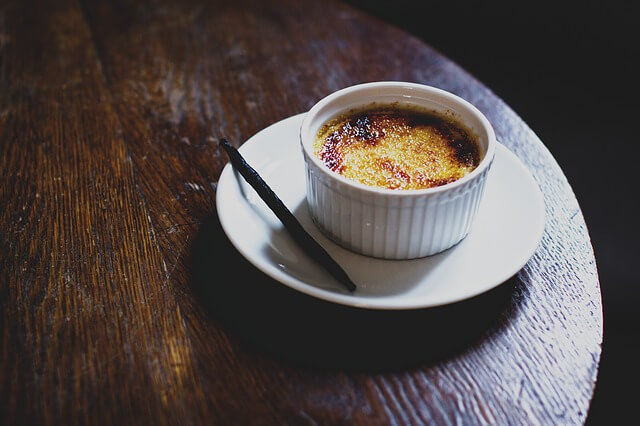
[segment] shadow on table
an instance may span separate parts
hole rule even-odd
[[[398,311],[380,311],[347,307],[315,299],[291,289],[275,281],[254,267],[237,252],[225,235],[216,215],[209,218],[202,224],[191,253],[191,282],[196,296],[211,315],[222,323],[233,334],[246,344],[281,359],[318,367],[384,371],[398,369],[430,362],[470,345],[495,323],[498,316],[508,306],[515,283],[513,279],[494,289],[472,299],[442,307],[418,310]]]

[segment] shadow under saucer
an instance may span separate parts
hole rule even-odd
[[[399,369],[431,362],[467,346],[480,338],[508,306],[517,280],[513,278],[487,292],[467,300],[435,308],[406,310],[374,310],[338,305],[311,297],[294,290],[272,279],[257,269],[237,252],[222,229],[216,214],[204,221],[194,242],[191,254],[191,283],[197,298],[212,316],[219,321],[246,344],[272,356],[305,365],[319,367],[382,371]]]

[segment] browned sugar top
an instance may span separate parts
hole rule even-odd
[[[345,177],[367,185],[391,189],[422,189],[440,186],[457,180],[474,170],[480,161],[478,144],[467,131],[451,119],[432,112],[386,107],[344,114],[326,123],[318,132],[314,145],[314,152],[329,169]]]

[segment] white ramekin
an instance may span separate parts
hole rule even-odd
[[[463,239],[468,233],[482,197],[487,175],[494,158],[496,141],[494,130],[484,115],[475,107],[461,98],[446,91],[425,85],[403,82],[375,82],[353,86],[337,91],[318,102],[307,114],[301,126],[300,137],[307,173],[307,200],[311,216],[316,225],[331,239],[350,250],[374,257],[392,259],[411,259],[435,254],[451,247]],[[330,119],[350,110],[374,104],[398,103],[418,106],[452,116],[464,125],[476,136],[481,148],[482,160],[476,169],[457,181],[438,187],[420,190],[393,190],[368,186],[348,179],[330,170],[314,154],[314,140],[320,127]]]

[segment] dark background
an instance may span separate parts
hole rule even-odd
[[[640,142],[636,129],[640,121],[638,102],[638,69],[632,65],[640,55],[640,30],[638,6],[621,2],[518,2],[406,1],[378,2],[351,0],[351,4],[422,39],[470,72],[509,104],[537,134],[550,150],[564,171],[580,203],[591,236],[599,271],[603,300],[604,322],[604,343],[597,385],[587,424],[602,424],[636,418],[636,402],[640,352],[637,309],[640,293],[635,267],[639,259],[636,199],[640,194],[636,186],[636,169],[640,161],[637,147]]]

